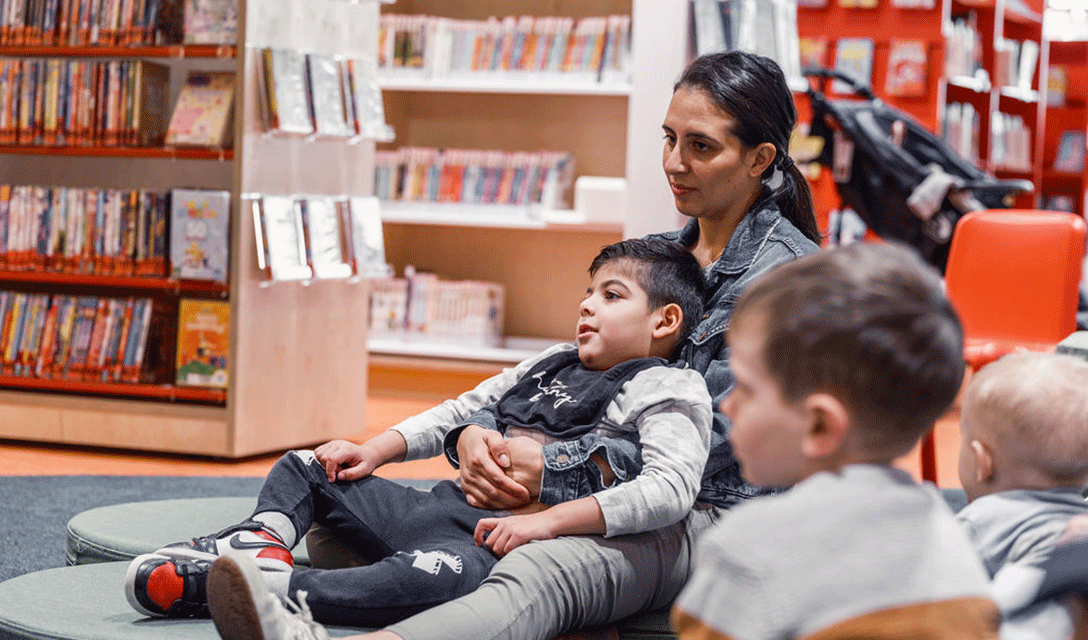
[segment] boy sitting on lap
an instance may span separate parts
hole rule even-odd
[[[694,575],[674,606],[673,621],[682,639],[731,638],[749,640],[779,638],[997,638],[998,612],[990,598],[987,577],[962,529],[935,487],[919,485],[891,462],[910,451],[954,400],[964,372],[962,327],[936,273],[908,250],[890,245],[860,243],[808,256],[776,268],[749,287],[738,301],[728,335],[736,386],[721,406],[734,425],[729,437],[746,480],[771,487],[797,484],[791,491],[742,503],[701,539]]]

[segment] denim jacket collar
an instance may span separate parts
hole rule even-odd
[[[750,211],[743,218],[735,230],[721,255],[711,268],[712,273],[735,275],[747,271],[760,255],[764,247],[783,219],[774,203],[768,203]],[[698,219],[692,218],[680,230],[661,234],[688,247],[694,246],[700,234]]]

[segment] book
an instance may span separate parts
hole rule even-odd
[[[1086,141],[1084,130],[1068,130],[1063,132],[1060,138],[1053,165],[1055,171],[1074,173],[1082,171],[1084,167]]]
[[[349,124],[347,105],[338,61],[331,55],[308,53],[306,57],[306,72],[308,90],[316,133],[327,136],[350,137],[354,132],[354,123]]]
[[[304,232],[302,226],[300,207],[294,198],[287,196],[277,196],[265,195],[254,206],[255,228],[260,235],[257,239],[259,267],[266,270],[269,277],[274,280],[291,280],[308,279],[314,276],[307,261]]]
[[[350,263],[348,229],[342,227],[340,217],[333,197],[314,197],[301,198],[300,203],[308,257],[315,278],[347,278],[354,272]]]
[[[153,303],[151,299],[139,298],[134,300],[132,316],[124,353],[119,371],[115,365],[115,374],[121,382],[132,383],[139,383],[143,366],[143,357],[150,329],[150,321],[152,314]]]
[[[890,44],[885,86],[886,93],[893,96],[914,97],[925,96],[926,88],[928,66],[926,42],[922,40],[892,39]]]
[[[230,195],[229,191],[176,189],[171,192],[170,258],[172,277],[227,282],[229,259]]]
[[[229,379],[228,360],[229,356],[230,306],[229,302],[189,299],[183,299],[179,302],[176,365],[176,385],[227,388]]]
[[[131,130],[128,141],[139,146],[162,146],[166,133],[168,120],[169,66],[142,60],[133,61],[134,68],[132,100],[133,109],[132,118],[126,123],[126,128]]]
[[[184,9],[184,44],[233,44],[237,43],[238,19],[238,0],[185,0]]]
[[[165,144],[170,145],[224,148],[232,145],[232,119],[235,89],[235,74],[231,72],[190,72],[178,95],[166,134]]]
[[[860,84],[871,87],[871,77],[873,64],[874,46],[873,38],[839,38],[836,43],[834,69],[852,77]],[[847,83],[836,79],[832,84],[832,91],[842,94],[854,94],[854,89]]]
[[[262,51],[262,56],[266,97],[265,105],[267,117],[266,124],[268,128],[282,132],[308,135],[314,133],[314,125],[307,88],[305,65],[305,57],[301,52],[291,49],[267,48]]]
[[[815,68],[820,69],[828,67],[828,39],[823,36],[808,36],[799,38],[799,48],[800,62],[802,69],[807,68]]]
[[[351,247],[355,273],[364,276],[383,276],[388,274],[391,270],[385,258],[383,231],[380,209],[380,201],[375,196],[360,196],[350,198],[348,211],[350,220]]]
[[[1046,94],[1047,106],[1064,106],[1069,80],[1069,71],[1067,67],[1063,65],[1055,65],[1053,64],[1049,66]]]

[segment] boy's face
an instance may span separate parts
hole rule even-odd
[[[576,341],[580,360],[588,369],[601,371],[630,359],[648,357],[651,352],[652,334],[660,315],[659,310],[650,310],[647,295],[622,262],[615,261],[601,266],[592,278],[585,297],[580,305],[576,334]]]
[[[763,314],[756,312],[734,320],[729,330],[730,366],[736,380],[735,386],[722,402],[720,409],[733,422],[729,438],[745,480],[756,485],[772,487],[795,484],[809,475],[813,469],[801,450],[808,427],[808,417],[801,403],[788,402],[782,396],[779,386],[766,367],[763,357],[765,335]]]

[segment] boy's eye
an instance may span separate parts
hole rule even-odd
[[[616,299],[620,298],[619,294],[613,291],[604,291],[603,297],[608,300]]]

